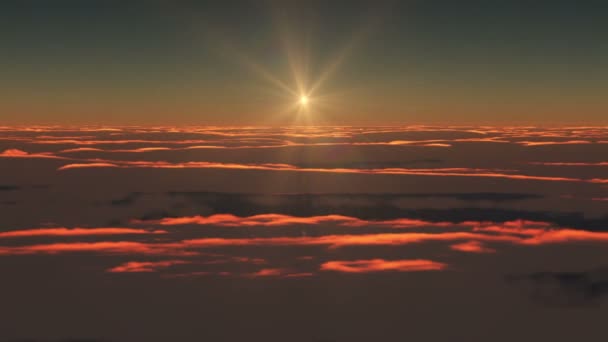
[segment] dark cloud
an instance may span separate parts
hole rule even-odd
[[[414,159],[416,160],[394,161],[364,161],[342,162],[319,162],[315,163],[311,162],[303,162],[293,163],[297,166],[303,168],[344,168],[363,169],[386,168],[395,168],[406,167],[418,165],[440,164],[444,162],[439,159]]]
[[[468,221],[483,221],[504,222],[518,220],[540,221],[552,223],[560,227],[578,228],[593,231],[605,231],[608,226],[608,216],[589,218],[579,212],[532,211],[513,209],[474,207],[450,208],[403,208],[393,202],[400,199],[454,199],[469,203],[483,201],[500,202],[542,198],[541,195],[521,193],[422,193],[403,194],[391,193],[367,194],[288,194],[262,195],[235,193],[194,192],[168,192],[169,196],[190,201],[195,206],[199,206],[205,210],[199,214],[229,213],[239,216],[249,216],[264,213],[273,213],[297,216],[331,215],[336,214],[371,220],[378,220],[402,218],[417,219],[433,222],[447,222],[458,223]],[[150,215],[156,218],[178,216],[165,210],[161,215]]]
[[[144,221],[147,220],[156,220],[171,217],[177,216],[164,210],[153,210],[151,211],[146,213],[139,218],[139,219]],[[121,222],[118,220],[114,220],[114,222]]]
[[[278,202],[282,202],[292,204],[315,201],[326,200],[336,200],[353,199],[370,201],[373,204],[379,204],[386,205],[386,201],[392,201],[402,199],[451,199],[469,202],[485,201],[496,202],[518,201],[532,199],[539,199],[544,197],[542,195],[525,193],[505,193],[483,192],[461,193],[319,193],[283,194],[265,195],[245,193],[190,192],[169,192],[168,196],[181,196],[195,202],[204,203],[223,203],[245,201],[250,202],[264,198]]]
[[[0,191],[17,191],[26,188],[26,187],[18,185],[0,185]],[[34,189],[47,189],[51,186],[50,185],[44,184],[37,184],[35,185],[28,186],[31,188]]]
[[[137,199],[144,195],[143,193],[139,192],[132,192],[121,198],[114,199],[109,202],[110,205],[115,206],[126,206],[134,204]]]
[[[522,275],[511,275],[506,277],[507,281],[521,290],[535,302],[542,305],[560,307],[574,307],[596,305],[604,298],[608,295],[608,269],[603,269],[583,272],[540,272]]]

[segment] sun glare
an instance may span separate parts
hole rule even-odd
[[[300,97],[300,103],[302,106],[306,106],[308,103],[309,102],[309,98],[305,95],[304,95]]]

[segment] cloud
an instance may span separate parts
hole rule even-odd
[[[77,253],[91,252],[95,253],[118,254],[166,255],[192,255],[197,253],[177,249],[173,246],[169,244],[159,244],[139,242],[123,241],[110,242],[108,241],[102,241],[98,242],[55,243],[34,245],[18,246],[10,247],[0,246],[0,255],[17,255],[40,254]]]
[[[132,192],[121,198],[110,200],[109,204],[113,206],[125,206],[132,205],[139,198],[144,195],[143,193],[139,192]]]
[[[309,193],[265,194],[199,192],[170,192],[166,194],[181,201],[186,200],[197,206],[201,206],[209,209],[211,213],[230,213],[237,216],[251,216],[262,213],[273,213],[298,216],[340,215],[372,220],[399,218],[406,217],[428,221],[435,221],[439,218],[452,222],[459,222],[469,220],[488,220],[493,219],[506,221],[520,218],[539,219],[546,220],[559,219],[563,215],[504,210],[488,208],[428,209],[416,209],[404,208],[398,205],[398,201],[412,199],[451,199],[476,203],[481,201],[502,202],[541,198],[541,195],[520,193],[364,193]],[[172,215],[165,213],[167,218]]]
[[[152,272],[156,272],[160,269],[164,269],[176,265],[187,264],[191,262],[181,260],[164,260],[166,261],[143,262],[139,262],[135,261],[127,262],[115,267],[108,269],[107,272],[112,273],[133,273]]]
[[[522,244],[533,245],[550,244],[570,242],[608,242],[608,232],[593,232],[580,230],[564,229],[557,230],[544,231],[536,235],[522,241]]]
[[[326,215],[306,217],[277,214],[269,213],[271,214],[260,214],[247,217],[240,217],[230,214],[217,214],[206,217],[200,215],[188,217],[167,217],[156,220],[135,220],[134,223],[157,224],[166,226],[177,225],[195,224],[200,225],[210,225],[230,227],[250,227],[255,226],[274,227],[287,226],[299,224],[310,225],[316,225],[330,223],[341,226],[350,227],[379,226],[391,228],[409,228],[431,226],[435,227],[458,226],[458,224],[447,222],[433,222],[415,219],[402,218],[390,220],[365,220],[353,217],[338,215]]]
[[[293,225],[310,225],[331,224],[344,227],[380,227],[392,229],[399,229],[429,227],[470,228],[476,232],[484,232],[499,233],[503,235],[524,235],[533,236],[536,240],[531,239],[526,242],[533,245],[537,240],[565,240],[571,241],[579,239],[586,240],[592,237],[599,240],[604,238],[608,233],[582,230],[565,227],[561,229],[549,229],[555,224],[550,222],[521,219],[500,222],[502,217],[497,217],[498,222],[490,221],[493,216],[487,216],[488,220],[477,220],[464,218],[458,219],[452,219],[448,216],[444,217],[451,221],[437,222],[414,218],[400,218],[384,220],[368,220],[350,216],[340,215],[294,216],[282,214],[269,213],[242,217],[230,214],[216,214],[208,216],[160,217],[146,220],[140,219],[131,222],[141,224],[156,224],[165,226],[184,225],[192,224],[231,227],[285,227]]]
[[[457,251],[473,253],[492,253],[496,252],[496,250],[489,248],[485,247],[481,242],[477,241],[469,241],[467,242],[451,245],[450,248]]]
[[[263,214],[246,217],[240,217],[229,214],[217,214],[206,217],[201,216],[183,217],[165,218],[154,221],[140,221],[137,223],[153,223],[163,225],[181,225],[188,224],[211,225],[239,227],[258,226],[286,226],[296,224],[304,224],[313,225],[330,222],[335,223],[346,223],[359,224],[360,220],[355,218],[338,215],[330,215],[307,217],[299,217],[277,214]]]
[[[98,162],[100,163],[74,163],[65,165],[57,169],[60,170],[74,169],[89,168],[117,168],[121,166],[115,164],[102,162]]]
[[[314,276],[314,273],[308,272],[295,272],[292,270],[284,268],[264,268],[260,270],[252,273],[245,274],[246,277],[255,278],[267,278],[272,277],[272,278],[276,277],[287,278],[298,278],[309,277]]]
[[[532,162],[531,164],[537,165],[554,166],[608,166],[608,162]]]
[[[608,179],[585,179],[569,177],[549,176],[541,176],[502,172],[498,170],[470,168],[432,168],[428,169],[418,168],[390,168],[368,169],[338,168],[304,168],[289,164],[277,163],[270,163],[250,164],[197,161],[174,163],[163,161],[129,161],[108,160],[99,162],[83,163],[74,163],[61,166],[57,170],[64,170],[82,168],[105,168],[109,167],[132,168],[188,169],[223,169],[246,170],[257,170],[281,172],[301,172],[347,174],[386,175],[406,175],[452,177],[466,177],[497,178],[521,180],[568,182],[588,182],[593,183],[608,182]]]
[[[574,307],[587,306],[600,303],[598,302],[608,295],[608,271],[604,269],[581,272],[542,272],[520,275],[512,275],[505,277],[508,283],[518,288],[535,302],[545,306],[558,307]]]
[[[15,149],[8,149],[1,153],[0,152],[0,156],[7,157],[22,157],[30,155],[26,152],[21,150]]]
[[[64,139],[60,137],[57,139],[50,139],[46,138],[42,139],[34,139],[28,140],[28,142],[37,144],[60,145],[82,145],[86,146],[91,145],[106,145],[139,144],[168,144],[172,145],[191,144],[199,144],[206,143],[206,140],[159,140],[137,139],[107,140],[102,140],[96,139],[92,140],[70,139]],[[69,149],[62,151],[66,152],[78,152]],[[128,150],[125,152],[133,152],[132,150]],[[146,152],[142,150],[138,152]],[[108,151],[112,153],[112,150]]]
[[[320,268],[323,271],[334,271],[346,273],[358,273],[381,272],[385,272],[389,271],[396,272],[433,271],[442,270],[446,268],[446,264],[429,260],[418,259],[410,260],[394,260],[372,259],[370,260],[340,261],[329,261],[322,264]]]
[[[115,235],[142,234],[166,234],[167,232],[163,230],[153,230],[153,231],[141,229],[127,228],[39,228],[37,229],[26,229],[11,231],[0,232],[0,238],[18,238],[42,236],[92,236]]]
[[[265,268],[253,273],[249,274],[249,276],[254,277],[271,277],[284,275],[284,274],[288,272],[284,269],[278,268]]]
[[[49,153],[29,153],[22,150],[16,149],[8,149],[0,153],[0,157],[9,158],[38,158],[59,159],[64,159],[66,158],[59,157]]]
[[[433,242],[446,242],[451,244],[450,248],[458,251],[480,253],[489,253],[495,250],[484,246],[483,242],[528,246],[574,243],[608,243],[608,232],[597,232],[564,228],[555,228],[550,223],[520,220],[501,223],[478,221],[468,221],[457,224],[446,222],[435,223],[404,218],[384,221],[367,221],[355,218],[336,215],[309,217],[296,217],[273,214],[266,214],[249,217],[239,217],[231,215],[219,215],[164,219],[159,221],[168,225],[179,224],[205,224],[230,227],[292,227],[299,224],[316,225],[329,223],[350,228],[366,227],[376,229],[426,228],[424,231],[392,232],[377,232],[371,233],[367,230],[350,229],[348,234],[333,234],[308,236],[220,237],[202,237],[169,242],[133,242],[129,241],[107,242],[80,242],[0,247],[0,253],[5,255],[92,252],[110,254],[177,255],[199,255],[198,249],[239,246],[324,246],[331,248],[354,246],[395,246]],[[82,236],[134,234],[169,234],[165,231],[153,231],[129,228],[48,228],[6,232],[1,233],[0,238],[43,236]]]
[[[593,142],[585,140],[570,140],[566,141],[518,141],[517,143],[524,146],[535,146],[556,145],[570,145],[585,144],[589,144],[593,143]]]
[[[323,246],[327,246],[333,248],[351,246],[395,246],[426,242],[435,241],[447,241],[470,240],[493,241],[501,242],[522,243],[524,239],[513,236],[506,236],[482,234],[478,234],[467,232],[446,232],[442,233],[392,233],[328,235],[319,236],[252,238],[203,238],[186,240],[182,241],[183,247],[196,248],[203,248],[233,246],[312,246],[316,245]]]
[[[61,153],[65,153],[84,152],[101,152],[105,151],[103,149],[95,148],[86,148],[82,147],[80,148],[66,149],[58,152]]]

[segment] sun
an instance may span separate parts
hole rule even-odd
[[[308,104],[309,100],[309,99],[306,95],[302,95],[300,98],[300,101],[299,101],[302,106],[306,106]]]

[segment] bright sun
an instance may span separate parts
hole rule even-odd
[[[309,100],[307,96],[305,95],[304,95],[300,97],[300,104],[304,106],[306,106],[308,104]]]

